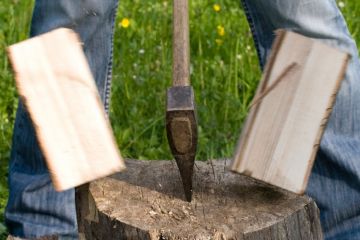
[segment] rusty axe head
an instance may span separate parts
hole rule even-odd
[[[167,135],[171,151],[174,156],[181,174],[186,199],[190,202],[192,197],[192,179],[197,143],[197,128],[195,108],[194,93],[191,86],[175,86],[168,89],[167,94],[166,128],[167,132]]]

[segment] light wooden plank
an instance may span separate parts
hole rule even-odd
[[[349,55],[317,41],[292,32],[279,31],[270,60],[258,89],[255,99],[262,99],[257,103],[251,109],[239,141],[235,154],[232,169],[233,170],[280,187],[298,193],[304,193],[310,172],[324,129],[347,65]],[[287,74],[283,73],[291,65],[295,66]],[[284,79],[279,79],[283,75]]]
[[[8,48],[8,54],[14,70],[17,88],[33,122],[39,143],[46,160],[56,190],[60,191],[68,189],[124,169],[125,165],[114,139],[111,128],[102,104],[94,81],[81,46],[81,42],[76,34],[70,29],[61,28],[42,35],[13,45]]]

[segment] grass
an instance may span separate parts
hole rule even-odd
[[[123,2],[119,9],[118,22],[125,17],[131,20],[128,28],[118,27],[115,36],[115,42],[116,50],[114,56],[114,81],[111,110],[111,119],[120,148],[123,154],[128,157],[144,159],[167,159],[171,158],[167,143],[164,125],[165,97],[166,90],[171,84],[171,27],[171,4],[166,1],[151,1],[145,2],[137,0],[130,2]],[[192,83],[196,91],[196,98],[199,121],[199,144],[198,159],[205,159],[231,155],[242,122],[245,116],[247,105],[250,100],[259,77],[259,69],[248,27],[243,13],[237,1],[219,1],[222,10],[215,12],[213,8],[213,2],[203,1],[192,1],[191,14],[191,54]],[[219,36],[217,28],[226,30],[224,36]]]
[[[10,153],[11,140],[13,125],[17,103],[17,97],[11,71],[5,53],[5,47],[11,44],[27,38],[29,26],[30,14],[32,6],[32,1],[20,1],[2,0],[0,3],[0,239],[5,239],[6,235],[6,229],[3,223],[4,218],[3,215],[4,210],[7,200],[8,193],[7,186],[7,175],[8,161]]]
[[[166,90],[171,84],[171,1],[157,1],[123,0],[120,5],[116,24],[114,58],[114,68],[111,112],[110,117],[118,144],[124,157],[143,159],[170,159],[171,155],[167,144],[164,125],[165,97]],[[199,142],[197,158],[201,160],[231,156],[250,102],[260,76],[260,72],[250,32],[243,12],[240,6],[240,1],[224,0],[213,1],[193,0],[191,4],[191,79],[195,89],[199,123]],[[11,71],[4,50],[6,46],[27,38],[33,1],[1,0],[0,5],[0,170],[0,239],[5,238],[6,231],[3,225],[3,212],[8,195],[6,183],[13,122],[14,122],[17,99]],[[360,2],[355,0],[342,0],[345,5],[342,9],[348,22],[351,32],[358,43],[360,42]],[[121,21],[126,18],[131,21],[127,28],[121,27]],[[216,2],[222,9],[216,13],[213,7]]]

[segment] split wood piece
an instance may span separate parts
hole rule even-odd
[[[259,86],[247,119],[241,134],[231,169],[235,171],[300,194],[304,193],[319,144],[333,105],[347,66],[349,55],[317,41],[291,32],[279,31],[262,80]]]
[[[193,199],[191,203],[182,200],[181,179],[175,161],[152,161],[126,160],[127,171],[90,183],[89,189],[83,188],[80,194],[82,202],[78,206],[79,219],[80,239],[108,239],[126,240],[135,239],[158,240],[165,239],[169,240],[180,239],[208,239],[223,240],[227,239],[248,240],[281,240],[285,239],[298,240],[318,240],[323,239],[319,218],[319,211],[314,201],[306,196],[299,196],[293,193],[268,185],[247,177],[227,171],[230,160],[218,160],[194,163],[196,169],[193,180]]]
[[[112,174],[123,169],[125,165],[117,147],[94,81],[81,46],[81,42],[73,30],[62,28],[13,45],[8,48],[8,52],[15,74],[17,88],[22,101],[25,105],[33,123],[41,149],[44,155],[56,190],[65,190],[92,180]]]

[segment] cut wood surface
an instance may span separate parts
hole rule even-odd
[[[306,196],[299,196],[293,193],[262,183],[250,178],[228,171],[230,160],[225,159],[205,162],[196,162],[194,171],[193,200],[190,204],[184,198],[181,180],[175,161],[150,161],[126,160],[127,171],[96,181],[77,190],[77,207],[81,239],[141,239],[162,240],[184,239],[193,240],[207,239],[223,240],[227,239],[278,240],[321,240],[322,236],[319,218],[319,212],[313,200]]]
[[[33,123],[41,149],[45,157],[56,190],[64,190],[113,173],[119,171],[125,167],[117,147],[94,81],[81,46],[81,42],[76,34],[69,29],[62,28],[11,46],[7,49],[15,74],[17,87],[22,100],[25,105]]]
[[[333,104],[347,65],[349,55],[309,38],[291,32],[279,31],[269,60],[241,135],[235,154],[232,170],[272,184],[297,193],[304,193],[324,129],[332,109]]]

